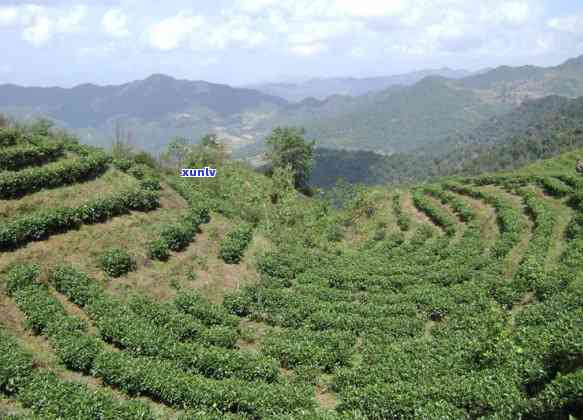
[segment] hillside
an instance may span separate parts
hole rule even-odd
[[[573,168],[581,149],[514,171],[397,189],[348,187],[319,199],[297,194],[290,172],[278,171],[269,179],[240,163],[227,161],[217,167],[216,179],[178,178],[175,171],[164,171],[79,144],[70,137],[32,128],[0,130],[0,417],[35,419],[70,418],[83,419],[280,419],[483,418],[566,419],[583,417],[583,283],[581,278],[583,245],[583,181]]]
[[[296,125],[305,127],[309,135],[317,140],[319,147],[357,149],[388,153],[407,152],[423,146],[431,147],[447,138],[470,132],[494,116],[502,116],[529,100],[540,99],[553,94],[573,98],[583,95],[583,58],[570,59],[559,66],[546,68],[533,66],[517,67],[501,67],[457,80],[434,77],[426,78],[411,86],[383,91],[352,99],[350,106],[338,106],[335,115],[319,113],[319,108],[310,105],[304,114],[298,111],[278,113],[274,123],[281,125]],[[335,107],[330,98],[326,103],[328,110]],[[264,122],[270,124],[272,119]]]
[[[201,136],[210,131],[239,133],[250,119],[268,115],[286,104],[285,100],[256,91],[200,81],[178,80],[168,76],[157,74],[146,79],[115,86],[80,85],[70,89],[54,88],[22,87],[13,85],[0,85],[0,111],[22,118],[42,116],[53,119],[66,128],[73,129],[89,143],[109,146],[116,135],[127,137],[138,147],[153,151],[161,151],[172,136]]]
[[[583,146],[583,98],[572,99],[556,96],[549,96],[541,99],[528,101],[509,113],[488,120],[469,132],[449,137],[430,146],[421,147],[407,153],[399,153],[389,156],[384,156],[369,152],[359,152],[321,149],[317,156],[312,181],[315,186],[329,187],[335,184],[337,178],[343,178],[351,182],[361,182],[367,184],[376,184],[424,181],[432,178],[457,174],[478,174],[489,171],[506,170],[520,167],[534,161],[551,157]]]
[[[263,140],[276,126],[294,126],[305,127],[309,136],[316,140],[319,147],[349,150],[366,150],[385,154],[410,152],[424,146],[431,147],[449,138],[469,133],[493,117],[501,117],[528,101],[555,95],[571,98],[583,96],[583,60],[580,56],[555,67],[501,67],[465,76],[456,71],[438,70],[423,78],[425,71],[396,78],[315,80],[306,84],[308,91],[312,83],[326,93],[291,103],[281,97],[255,90],[199,81],[178,80],[164,75],[154,75],[146,79],[115,86],[80,85],[71,89],[22,87],[11,85],[0,85],[0,111],[25,120],[43,116],[53,119],[60,126],[73,130],[84,143],[109,147],[115,138],[121,137],[132,142],[136,147],[159,154],[173,137],[199,138],[210,132],[218,134],[238,156],[255,156],[264,150]]]
[[[248,88],[255,89],[270,95],[281,97],[291,102],[300,102],[308,98],[323,100],[333,95],[352,96],[361,96],[370,93],[387,89],[394,86],[407,86],[412,85],[429,76],[438,76],[453,79],[463,78],[472,75],[471,71],[442,68],[440,69],[429,69],[391,76],[362,78],[347,77],[343,78],[323,78],[311,79],[301,83],[268,83],[247,85]]]

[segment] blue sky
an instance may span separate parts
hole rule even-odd
[[[419,69],[445,66],[472,70],[500,65],[555,65],[570,57],[583,54],[583,0],[237,0],[187,1],[111,0],[89,1],[53,0],[30,2],[0,0],[0,83],[49,86],[71,86],[81,83],[115,84],[146,77],[153,73],[165,73],[176,77],[234,84],[316,77],[345,76],[363,77],[395,74]]]

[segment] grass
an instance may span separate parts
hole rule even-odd
[[[519,243],[509,252],[504,261],[504,274],[507,279],[511,279],[522,260],[523,255],[527,248],[532,235],[533,221],[526,215],[523,202],[520,197],[493,186],[480,187],[480,189],[491,194],[500,196],[509,201],[517,208],[521,210],[524,220],[527,225],[526,234],[524,234]]]
[[[52,190],[44,190],[28,195],[17,200],[0,200],[0,221],[7,221],[12,218],[36,212],[40,210],[59,207],[63,206],[72,207],[79,205],[94,197],[112,194],[125,188],[136,187],[138,183],[136,179],[122,172],[115,169],[110,169],[100,177],[89,181],[68,186]]]
[[[566,204],[564,199],[561,200],[545,195],[543,191],[539,188],[537,188],[537,192],[546,205],[548,205],[553,211],[555,215],[555,221],[548,254],[545,263],[545,268],[547,271],[554,267],[559,261],[561,255],[565,249],[567,244],[564,237],[567,226],[574,214],[573,209]]]

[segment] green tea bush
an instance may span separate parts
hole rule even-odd
[[[400,193],[395,193],[394,197],[393,195],[392,206],[393,212],[397,219],[397,224],[402,231],[408,231],[411,226],[411,220],[403,211],[401,202],[402,198]]]
[[[222,260],[229,264],[236,264],[240,262],[243,256],[245,250],[251,241],[252,237],[252,227],[247,224],[242,224],[227,234],[220,244],[219,255]]]
[[[196,233],[195,227],[187,223],[175,223],[177,224],[168,225],[163,228],[160,234],[160,239],[166,243],[169,250],[176,251],[176,252],[184,250],[190,243],[193,239]]]
[[[174,251],[178,252],[184,250],[194,239],[199,227],[203,223],[207,223],[210,219],[208,208],[204,207],[195,207],[189,209],[188,213],[177,223],[163,226],[158,239],[151,241],[147,244],[147,253],[149,258],[155,260],[166,261],[170,256],[170,251]]]
[[[238,318],[230,314],[225,308],[211,303],[204,298],[196,291],[190,291],[179,294],[174,300],[174,304],[179,310],[192,316],[207,326],[220,325],[235,327],[237,326],[239,322]]]
[[[54,142],[47,142],[37,146],[28,144],[10,147],[0,150],[0,170],[15,171],[30,166],[39,166],[63,156],[64,152],[64,148],[62,143]]]
[[[155,418],[145,403],[135,401],[127,402],[118,400],[110,394],[104,391],[95,391],[85,385],[61,380],[54,373],[41,373],[33,376],[31,381],[18,392],[17,398],[24,406],[30,408],[36,413],[44,418],[71,418],[87,420],[93,419],[114,420],[122,419],[133,420],[150,420]]]
[[[140,181],[140,184],[141,188],[148,190],[157,191],[161,190],[161,185],[159,180],[154,178],[149,177],[144,179]]]
[[[124,172],[126,172],[130,169],[132,165],[132,161],[128,159],[118,158],[119,159],[114,159],[112,163],[116,168]]]
[[[4,147],[13,146],[17,144],[23,140],[22,133],[16,129],[0,127],[0,147]]]
[[[138,189],[120,192],[104,198],[94,199],[76,208],[60,208],[44,211],[12,220],[0,226],[0,250],[9,250],[18,248],[30,242],[44,239],[52,235],[77,228],[84,224],[101,223],[114,217],[129,213],[131,211],[150,211],[159,207],[159,195],[154,192]]]
[[[8,172],[0,173],[0,199],[6,199],[15,198],[38,191],[42,189],[59,187],[76,183],[96,177],[106,171],[109,157],[102,153],[95,153],[88,156],[56,162],[41,167],[24,169],[17,172]]]
[[[14,337],[10,335],[2,328],[0,328],[0,393],[8,394],[12,394],[28,382],[33,372],[33,362],[32,355],[22,350]]]
[[[422,191],[418,190],[419,191],[414,191],[412,196],[414,205],[421,211],[425,213],[434,223],[442,228],[447,236],[451,236],[455,235],[457,222],[449,215],[447,211],[433,203]]]
[[[557,197],[563,197],[568,195],[572,193],[573,189],[560,180],[556,178],[552,177],[543,177],[540,181],[541,186],[542,186],[547,194]]]
[[[11,296],[17,291],[33,284],[36,282],[40,274],[40,267],[35,264],[16,264],[9,269],[5,277],[4,281],[6,289],[8,295]]]
[[[347,365],[354,350],[355,336],[349,333],[329,332],[316,332],[299,329],[271,333],[264,337],[261,344],[262,352],[278,359],[283,368],[294,368],[298,366],[317,368],[330,372],[338,367]]]
[[[164,261],[168,260],[170,256],[168,243],[162,239],[159,239],[151,241],[147,244],[147,255],[149,259],[155,260]]]
[[[101,268],[110,276],[115,277],[119,277],[137,269],[135,259],[124,250],[116,247],[108,250],[102,255],[100,256],[99,261]]]

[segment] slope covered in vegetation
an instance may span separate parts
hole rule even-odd
[[[217,178],[179,178],[176,172],[148,166],[136,154],[125,159],[79,145],[67,136],[41,132],[0,129],[2,148],[40,149],[55,143],[63,152],[40,163],[32,152],[18,169],[0,172],[10,194],[0,201],[0,278],[0,413],[22,418],[141,419],[284,419],[489,418],[564,419],[583,416],[583,312],[581,266],[583,247],[583,181],[574,173],[574,153],[516,171],[399,189],[347,187],[322,197],[306,197],[296,191],[293,172],[277,168],[269,178],[238,162],[215,158]],[[62,167],[72,167],[68,177],[33,177],[39,182],[30,184],[25,171],[57,171]],[[87,161],[100,168],[82,176]],[[193,163],[203,164],[208,156],[198,155]]]
[[[410,153],[398,153],[388,157],[370,152],[319,149],[314,170],[313,184],[317,186],[330,187],[340,177],[352,182],[362,182],[366,184],[376,184],[425,181],[432,178],[457,174],[475,175],[485,172],[518,168],[536,160],[549,158],[568,151],[583,147],[583,98],[572,99],[556,96],[550,96],[538,100],[527,102],[508,114],[490,119],[470,132],[451,136],[429,147],[421,147]]]

